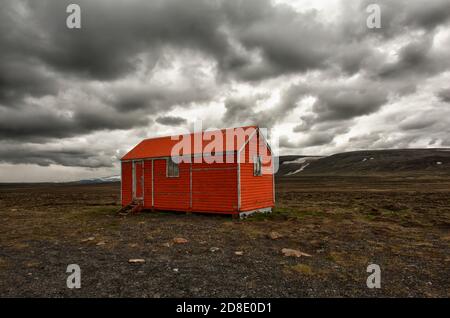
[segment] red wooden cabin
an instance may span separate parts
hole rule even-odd
[[[272,152],[264,136],[256,126],[245,127],[195,133],[188,135],[171,136],[143,140],[121,159],[121,193],[122,207],[133,203],[142,205],[144,209],[168,210],[192,212],[222,213],[242,215],[258,211],[270,212],[275,203],[273,165]]]

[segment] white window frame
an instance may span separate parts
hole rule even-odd
[[[253,162],[254,166],[253,167],[253,175],[256,176],[262,176],[262,157],[259,155],[255,156],[254,155]],[[257,168],[259,165],[259,172],[258,174]]]
[[[179,163],[174,162],[172,159],[173,158],[167,158],[166,161],[166,177],[171,178],[175,178],[179,177]],[[171,175],[169,175],[169,164],[172,164],[177,167],[176,172],[177,170],[177,174]]]

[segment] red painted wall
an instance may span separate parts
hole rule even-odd
[[[248,211],[256,209],[274,206],[273,186],[272,159],[270,151],[267,147],[265,142],[262,136],[255,135],[252,139],[246,146],[243,151],[245,157],[241,157],[241,211]],[[263,176],[254,176],[254,164],[253,155],[258,155],[258,154],[262,156],[263,165],[262,166]]]
[[[193,195],[192,210],[202,212],[229,213],[234,211],[237,212],[237,163],[225,163],[226,158],[223,163],[215,163],[211,164],[205,163],[192,163],[192,179]]]
[[[138,161],[136,162],[135,163],[135,170],[136,186],[136,190],[135,188],[137,198],[142,198],[144,189],[143,188],[144,184],[143,173],[143,161]]]
[[[144,163],[144,207],[147,208],[152,208],[152,161],[150,160],[145,160]]]
[[[166,159],[159,159],[154,161],[154,185],[155,189],[154,194],[154,205],[155,209],[168,210],[176,210],[185,211],[189,209],[190,194],[189,163],[180,163],[179,168],[179,177],[166,177]]]
[[[131,203],[132,199],[132,163],[130,162],[122,162],[121,174],[121,180],[122,202],[122,206],[125,206]]]

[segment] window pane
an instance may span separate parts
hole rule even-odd
[[[259,165],[259,175],[262,175],[262,157],[260,156],[258,157],[259,161],[258,159]]]
[[[178,177],[179,175],[179,169],[178,164],[173,161],[171,160],[173,159],[169,159],[167,162],[168,165],[167,170],[167,176],[170,177]]]
[[[261,156],[255,156],[254,159],[254,175],[257,176],[261,176],[262,174],[262,163]]]

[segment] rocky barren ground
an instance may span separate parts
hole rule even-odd
[[[450,297],[450,291],[450,178],[420,176],[376,177],[303,176],[277,179],[277,209],[270,216],[260,215],[243,220],[234,220],[223,216],[174,213],[145,213],[120,218],[115,215],[119,198],[119,183],[94,185],[0,185],[0,297],[286,297],[400,297]],[[380,264],[382,274],[382,289],[366,288],[367,266],[372,263]],[[81,288],[71,290],[66,287],[67,264],[78,264],[81,268]],[[282,248],[293,249],[305,254],[299,257],[283,255]],[[129,259],[143,259],[144,263],[129,264]]]

